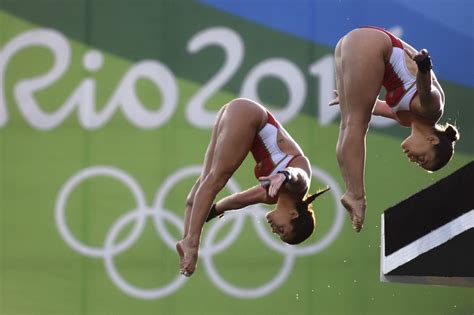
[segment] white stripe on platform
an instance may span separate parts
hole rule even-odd
[[[444,225],[432,231],[393,253],[388,256],[385,256],[385,236],[384,215],[382,215],[382,243],[381,250],[384,250],[381,254],[383,263],[382,272],[386,275],[390,272],[412,260],[420,255],[425,253],[434,248],[437,247],[458,235],[474,227],[474,208],[468,212]]]

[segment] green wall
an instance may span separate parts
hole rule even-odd
[[[446,109],[446,120],[455,118],[463,135],[454,158],[442,171],[430,175],[407,162],[398,144],[409,131],[397,126],[373,126],[367,140],[367,176],[368,212],[364,231],[356,235],[337,201],[343,188],[334,152],[339,127],[337,111],[325,107],[333,86],[332,49],[265,28],[191,1],[0,1],[0,251],[0,314],[338,314],[471,314],[474,310],[473,289],[379,283],[380,217],[383,210],[438,180],[474,159],[473,128],[467,121],[472,114],[473,89],[444,82],[446,96],[459,106]],[[178,258],[173,248],[181,233],[185,197],[196,177],[206,149],[213,115],[221,105],[242,94],[257,97],[274,110],[311,160],[316,176],[312,184],[313,190],[329,183],[334,189],[316,204],[318,227],[312,239],[295,248],[284,246],[272,236],[262,217],[265,207],[251,208],[205,227],[203,249],[196,274],[188,280],[178,276]],[[249,157],[221,195],[254,185],[253,162]],[[192,53],[187,46],[199,39],[203,46]],[[228,77],[219,82],[216,72]]]

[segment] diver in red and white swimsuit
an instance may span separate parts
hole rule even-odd
[[[340,201],[348,211],[355,231],[360,231],[364,222],[366,205],[365,182],[365,169],[366,137],[371,116],[378,115],[394,119],[402,125],[411,128],[412,132],[401,144],[403,151],[412,162],[429,171],[435,171],[447,164],[454,152],[454,143],[460,138],[457,129],[451,124],[439,125],[438,121],[443,115],[445,100],[444,93],[432,70],[432,61],[426,49],[418,51],[386,30],[376,27],[363,27],[351,31],[340,39],[335,50],[335,57],[337,92],[336,98],[329,105],[340,104],[341,120],[339,136],[336,148],[336,155],[342,177],[347,188]],[[385,100],[377,99],[383,85],[386,90]]]
[[[188,195],[185,206],[183,239],[177,243],[176,248],[179,255],[179,269],[184,276],[191,276],[196,267],[203,224],[225,211],[241,209],[257,203],[274,204],[275,208],[266,214],[267,221],[273,233],[278,234],[281,240],[292,245],[301,243],[314,232],[315,220],[311,205],[315,198],[327,189],[312,195],[308,195],[311,179],[311,165],[298,144],[263,106],[251,100],[241,98],[232,101],[222,107],[217,116],[209,144],[207,149],[201,174]],[[245,159],[250,151],[256,160],[255,175],[261,183],[248,189],[226,197],[213,204],[216,197]]]

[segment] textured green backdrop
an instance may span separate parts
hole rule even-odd
[[[197,127],[200,117],[186,112],[207,83],[232,58],[225,54],[222,43],[214,44],[192,54],[187,48],[191,38],[202,31],[209,32],[215,27],[235,32],[242,41],[242,58],[228,79],[204,100],[206,110],[213,111],[239,94],[251,72],[264,62],[278,59],[297,68],[307,86],[300,110],[285,122],[285,126],[304,149],[315,167],[336,181],[333,194],[342,188],[334,150],[338,132],[337,114],[327,123],[321,123],[322,93],[331,73],[326,66],[320,76],[312,75],[308,68],[332,55],[332,49],[267,29],[189,1],[87,1],[0,1],[0,84],[0,260],[0,314],[340,314],[472,314],[474,310],[474,290],[463,288],[379,283],[380,215],[383,210],[452,172],[474,158],[473,127],[467,121],[472,114],[473,89],[444,82],[447,98],[459,106],[447,109],[445,118],[458,121],[462,135],[455,158],[446,168],[435,174],[428,174],[407,162],[399,147],[400,140],[409,131],[396,126],[372,129],[368,137],[367,179],[368,215],[363,233],[354,234],[344,213],[342,226],[335,227],[338,215],[337,195],[327,195],[317,203],[318,227],[316,233],[302,248],[310,248],[333,231],[335,237],[321,251],[299,254],[280,252],[264,241],[257,228],[258,218],[248,215],[241,220],[220,221],[216,239],[225,241],[241,222],[240,234],[221,252],[202,255],[213,259],[214,268],[208,269],[202,260],[195,275],[185,283],[177,276],[177,257],[166,238],[178,240],[185,197],[195,178],[194,172],[171,186],[160,206],[154,197],[167,190],[166,181],[188,167],[200,165],[210,134],[209,127]],[[79,242],[97,250],[81,252],[65,240],[57,218],[60,196],[70,178],[93,167],[101,167],[136,182],[143,197],[141,208],[143,221],[134,243],[127,244],[140,212],[130,189],[109,176],[91,177],[74,186],[65,203],[65,222],[72,236]],[[257,87],[259,98],[276,111],[284,109],[291,96],[281,80],[265,77]],[[112,280],[111,267],[100,249],[106,247],[114,226],[118,235],[110,248],[115,268],[128,285],[138,289],[128,291]],[[252,160],[248,159],[233,178],[241,189],[253,185]],[[248,288],[247,292],[272,284],[287,262],[289,267],[287,276],[268,290],[249,297],[234,288]],[[168,108],[165,120],[146,123],[145,115]],[[224,288],[214,282],[216,271],[232,288]],[[144,116],[137,116],[130,103],[141,103]],[[313,183],[313,189],[329,183],[319,176]],[[164,225],[151,221],[150,213],[166,213],[158,218]],[[116,243],[131,245],[122,251]],[[51,69],[56,65],[59,72],[55,78]],[[146,73],[153,71],[155,83]],[[269,239],[275,240],[263,225]],[[159,87],[166,79],[170,85]]]

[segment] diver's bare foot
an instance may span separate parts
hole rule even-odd
[[[180,273],[189,278],[194,272],[196,267],[198,255],[198,249],[199,245],[194,245],[195,242],[192,242],[187,239],[183,239],[176,244],[176,249],[179,255],[179,265]]]
[[[342,205],[346,208],[350,215],[353,229],[358,233],[362,229],[365,217],[366,201],[365,197],[359,199],[355,198],[350,194],[346,192],[342,197],[341,200]]]

